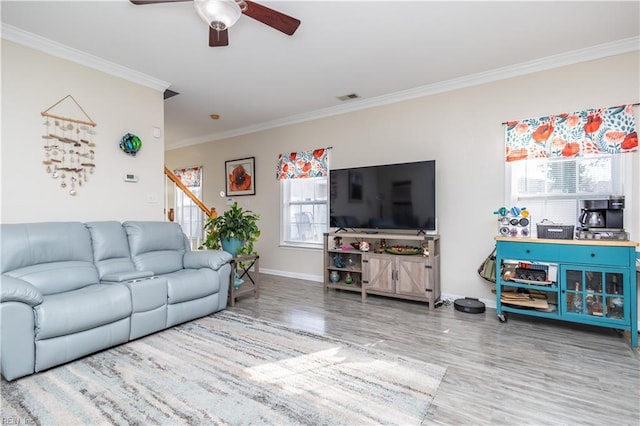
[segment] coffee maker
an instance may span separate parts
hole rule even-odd
[[[579,225],[575,236],[580,239],[628,240],[629,236],[624,230],[623,222],[624,196],[610,196],[609,199],[587,200],[581,200],[581,212],[578,219]]]

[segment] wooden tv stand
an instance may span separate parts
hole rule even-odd
[[[377,295],[409,300],[428,302],[430,311],[435,309],[436,303],[440,298],[440,241],[438,235],[427,235],[390,233],[330,232],[324,234],[324,264],[323,269],[325,294],[331,289],[351,291],[361,293],[362,301],[366,301],[367,295]],[[405,246],[420,247],[418,254],[394,254],[387,251],[375,252],[381,240],[385,240],[387,249],[393,246]],[[370,244],[370,250],[365,252],[352,247],[350,243],[366,241]],[[332,274],[339,274],[336,283],[331,279]],[[338,236],[341,240],[340,246],[336,246],[335,240]],[[352,280],[351,284],[344,282],[349,275]],[[423,254],[422,248],[427,249],[428,255]],[[340,257],[344,263],[339,262]]]

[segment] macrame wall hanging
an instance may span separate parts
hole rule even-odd
[[[77,193],[77,187],[81,187],[88,179],[87,175],[94,173],[96,165],[94,161],[95,155],[93,137],[96,133],[94,129],[97,124],[92,120],[78,103],[71,95],[67,95],[40,114],[46,119],[44,123],[45,129],[43,136],[44,141],[44,158],[43,163],[46,167],[46,171],[54,180],[59,181],[62,189],[68,189],[68,194],[74,197]],[[72,118],[57,114],[52,110],[62,108],[71,102],[83,115],[79,118]]]

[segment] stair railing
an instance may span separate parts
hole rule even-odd
[[[212,218],[217,217],[217,213],[214,207],[209,208],[188,189],[181,181],[170,169],[165,166],[164,171],[165,175],[197,205],[204,213],[207,217]]]
[[[217,217],[217,213],[215,208],[209,208],[187,187],[180,180],[170,169],[165,166],[164,171],[165,175],[173,182],[176,188],[180,190],[204,213],[205,219]],[[204,236],[201,228],[199,233],[193,234],[192,229],[183,229],[187,235],[192,249],[197,249],[202,245]],[[176,213],[172,207],[167,213],[168,220],[172,222],[175,220]],[[187,226],[193,226],[192,222]]]

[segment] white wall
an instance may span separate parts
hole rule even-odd
[[[157,127],[164,133],[164,108],[163,93],[32,49],[2,39],[2,81],[1,200],[1,222],[8,223],[43,221],[138,220],[164,220],[164,180],[163,176],[164,140],[153,138],[153,128]],[[69,186],[64,190],[60,188],[60,179],[54,180],[45,172],[43,140],[45,118],[39,114],[67,95],[72,95],[96,124],[95,131],[96,171],[82,187],[78,187],[76,196],[69,196]],[[135,158],[125,154],[118,147],[121,137],[128,132],[133,133],[142,138],[143,146]],[[139,176],[139,182],[135,184],[123,182],[124,173],[133,173]],[[83,118],[75,109],[67,107],[66,101],[62,106],[62,112],[75,114],[71,118]],[[155,197],[157,202],[147,202]]]
[[[260,214],[262,235],[257,245],[261,258],[261,269],[272,273],[320,280],[322,273],[322,255],[319,251],[279,247],[279,185],[274,176],[278,153],[333,146],[329,163],[334,168],[436,159],[436,179],[438,228],[441,236],[442,290],[445,294],[480,298],[495,307],[491,286],[477,277],[476,268],[493,247],[497,228],[493,211],[504,204],[504,136],[502,123],[506,121],[638,101],[640,68],[638,51],[473,87],[269,130],[223,140],[167,151],[166,162],[172,168],[194,165],[204,165],[204,202],[222,212],[227,208],[219,193],[224,187],[224,161],[252,156],[256,157],[256,196],[235,197],[240,204]],[[629,226],[634,240],[639,240],[640,221],[637,197],[632,209],[634,220]],[[636,172],[634,185],[636,193],[640,185]]]

